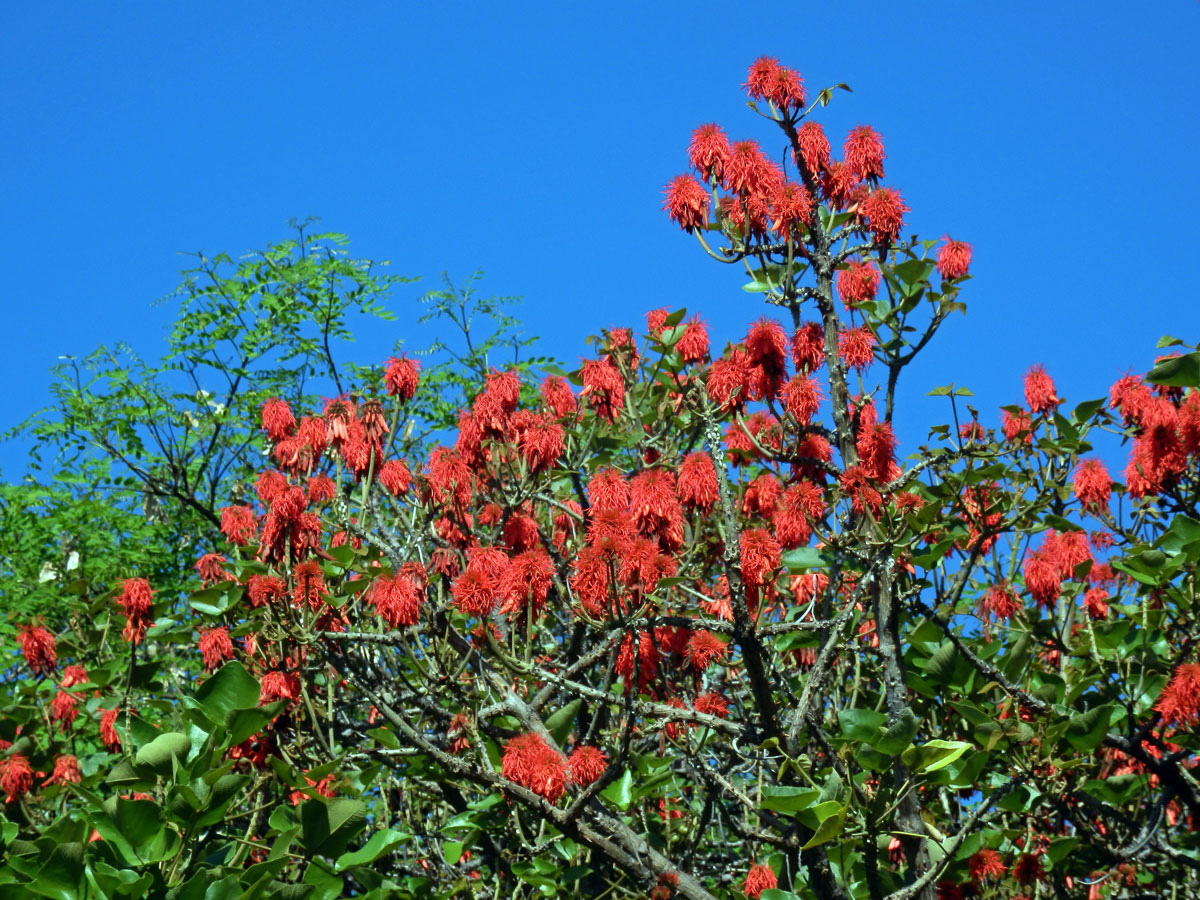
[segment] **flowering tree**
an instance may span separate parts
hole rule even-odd
[[[1200,535],[1196,475],[1200,444],[1200,351],[1185,345],[1101,398],[1067,409],[1047,372],[1035,366],[997,428],[957,410],[964,388],[940,387],[956,423],[901,461],[891,425],[901,373],[961,303],[972,252],[965,242],[905,239],[901,194],[884,183],[883,141],[869,126],[851,131],[839,161],[812,113],[832,100],[832,88],[809,104],[800,75],[768,58],[750,67],[747,92],[784,141],[784,166],[711,124],[696,129],[688,153],[693,172],[669,183],[665,211],[717,261],[746,268],[747,286],[776,310],[718,353],[701,318],[652,310],[643,329],[610,328],[576,371],[480,370],[452,433],[426,451],[398,438],[402,420],[419,417],[423,374],[414,359],[398,357],[316,410],[271,397],[259,413],[275,466],[218,513],[226,545],[196,562],[201,588],[181,597],[136,574],[84,598],[89,624],[57,634],[31,623],[18,637],[25,660],[2,713],[5,858],[0,883],[57,896],[498,896],[750,898],[1133,897],[1197,891],[1199,788],[1192,773],[1200,712],[1200,664],[1192,661]],[[1114,482],[1092,444],[1101,437],[1131,445],[1123,482]]]

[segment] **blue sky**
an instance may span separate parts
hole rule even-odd
[[[811,92],[840,81],[853,87],[819,117],[835,144],[856,124],[872,124],[886,139],[888,178],[912,208],[908,224],[925,238],[949,234],[976,247],[967,317],[956,317],[909,375],[897,416],[905,451],[949,413],[923,393],[950,380],[970,386],[986,413],[1020,398],[1021,374],[1043,362],[1071,402],[1099,396],[1125,371],[1147,369],[1161,333],[1200,340],[1200,305],[1190,278],[1197,258],[1189,231],[1200,196],[1195,157],[1200,141],[1200,2],[1145,3],[1136,18],[1125,3],[894,4],[754,4],[752,20],[727,4],[202,3],[20,4],[10,9],[0,43],[0,169],[7,175],[0,203],[6,328],[0,378],[9,387],[0,422],[5,429],[48,401],[49,368],[60,354],[84,355],[101,342],[126,341],[148,358],[161,353],[173,309],[152,303],[175,287],[187,251],[239,253],[288,236],[287,220],[320,215],[322,227],[350,234],[356,255],[390,259],[394,273],[423,278],[394,294],[395,330],[360,338],[356,360],[382,359],[400,337],[417,344],[415,298],[447,272],[456,279],[482,268],[484,291],[524,296],[520,315],[547,351],[571,363],[585,352],[584,336],[606,326],[640,323],[647,308],[685,305],[707,317],[718,345],[741,336],[763,309],[734,273],[710,261],[661,212],[661,187],[684,167],[691,128],[715,119],[734,137],[775,138],[745,107],[740,85],[753,58],[768,53],[801,70]],[[19,446],[0,446],[0,472],[13,478],[23,465]]]

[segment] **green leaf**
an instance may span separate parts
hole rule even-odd
[[[409,839],[410,835],[388,828],[373,833],[366,843],[361,848],[344,854],[338,858],[335,867],[338,872],[355,865],[364,865],[372,863],[391,852],[395,847]]]
[[[214,726],[223,726],[228,712],[238,709],[248,709],[256,707],[261,693],[261,685],[239,662],[231,661],[225,665],[198,688],[194,695],[194,702]]]
[[[906,766],[915,774],[933,772],[946,767],[963,755],[967,750],[972,749],[972,744],[966,742],[938,740],[935,739],[904,751],[901,757]]]
[[[947,683],[951,681],[955,672],[957,657],[957,650],[953,643],[948,641],[943,643],[931,658],[926,663],[924,673],[928,677],[942,683]]]
[[[764,282],[755,280],[741,286],[745,292],[768,292],[772,289],[770,285]]]
[[[161,775],[171,774],[174,763],[182,763],[186,758],[191,748],[191,742],[187,735],[177,732],[167,732],[161,734],[139,750],[135,758],[135,764],[139,767],[146,767]]]
[[[809,849],[829,842],[840,836],[844,829],[845,820],[849,807],[834,805],[838,807],[836,811],[824,818],[820,823],[813,837],[800,849]]]
[[[1200,352],[1193,352],[1181,356],[1164,359],[1157,363],[1146,376],[1146,380],[1153,384],[1182,387],[1200,387]]]
[[[843,735],[850,740],[869,742],[873,740],[881,728],[886,724],[887,716],[883,713],[868,709],[856,709],[842,710],[838,712],[839,724]]]
[[[337,856],[344,852],[347,844],[366,824],[366,806],[358,799],[336,798],[313,798],[300,805],[301,839],[308,852],[329,856]]]
[[[1106,704],[1071,717],[1067,722],[1066,737],[1073,747],[1080,752],[1089,752],[1096,749],[1104,740],[1115,709],[1112,704]]]
[[[1177,346],[1183,344],[1183,341],[1177,338],[1167,335],[1163,335],[1158,341],[1155,348],[1163,348],[1171,346]]]
[[[785,552],[781,558],[782,564],[789,573],[796,573],[815,568],[825,568],[830,564],[819,549],[811,547],[802,547]]]
[[[819,800],[821,794],[820,790],[790,786],[763,786],[761,805],[767,809],[785,812],[795,812],[807,809]]]
[[[918,729],[918,722],[915,714],[911,709],[906,707],[903,711],[901,717],[881,734],[869,742],[876,749],[883,753],[895,755],[899,753],[909,746]]]
[[[627,810],[632,801],[632,770],[626,769],[619,778],[603,790],[600,795],[622,811]]]
[[[545,722],[546,727],[557,744],[561,747],[572,729],[577,715],[583,703],[582,698],[577,698],[548,717]]]

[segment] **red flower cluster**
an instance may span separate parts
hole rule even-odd
[[[124,639],[135,645],[143,641],[146,631],[151,623],[148,617],[153,606],[153,593],[148,581],[142,578],[133,578],[124,580],[122,594],[117,600],[126,619],[126,624],[122,634]]]
[[[548,744],[542,736],[533,733],[516,736],[505,745],[501,760],[501,774],[511,781],[534,792],[553,803],[565,793],[568,777],[568,760],[562,753]],[[582,772],[588,765],[584,762]]]

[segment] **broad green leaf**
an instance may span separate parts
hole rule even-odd
[[[963,755],[967,750],[972,749],[972,744],[959,741],[948,741],[935,739],[904,751],[901,757],[906,766],[915,774],[933,772],[946,767]]]
[[[627,768],[616,780],[601,791],[601,796],[622,811],[627,810],[632,800],[632,772]]]

